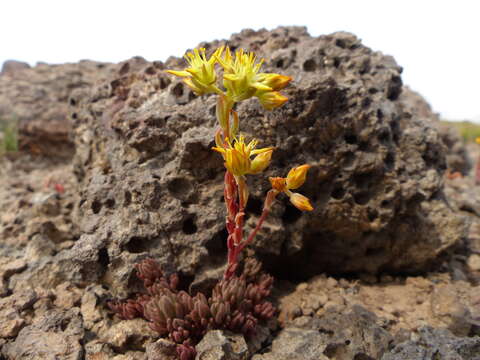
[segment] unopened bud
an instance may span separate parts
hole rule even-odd
[[[292,193],[288,196],[290,196],[290,201],[294,206],[300,210],[305,211],[310,211],[314,210],[308,198],[298,193]]]

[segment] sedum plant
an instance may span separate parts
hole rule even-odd
[[[176,274],[166,276],[157,262],[151,259],[145,259],[136,265],[137,277],[143,282],[146,292],[124,302],[114,301],[109,302],[108,306],[123,319],[133,319],[139,317],[148,320],[152,329],[177,344],[177,353],[180,360],[194,360],[196,353],[194,346],[199,342],[208,330],[215,329],[224,329],[243,334],[248,338],[255,335],[256,327],[259,320],[268,320],[274,315],[275,309],[271,303],[265,300],[270,294],[274,278],[260,271],[262,265],[252,258],[247,258],[244,262],[241,274],[227,279],[223,279],[216,284],[208,298],[201,292],[194,295],[178,289],[179,279]]]
[[[259,72],[264,59],[257,62],[256,56],[241,49],[232,54],[229,48],[221,46],[208,59],[205,49],[196,49],[184,56],[190,66],[182,71],[167,70],[169,73],[183,78],[184,83],[198,95],[217,94],[216,116],[219,126],[215,134],[216,146],[212,148],[223,157],[226,170],[224,180],[224,194],[227,213],[226,219],[228,256],[224,278],[228,279],[234,275],[242,250],[252,242],[269,213],[273,202],[280,193],[287,195],[294,206],[303,211],[311,211],[313,208],[308,198],[298,193],[291,191],[300,187],[305,181],[307,172],[310,166],[306,164],[291,169],[286,178],[278,177],[270,178],[272,188],[266,195],[262,213],[256,226],[247,237],[244,233],[244,217],[249,195],[249,190],[246,179],[246,175],[260,175],[270,163],[274,147],[257,148],[258,139],[247,141],[240,131],[241,124],[238,114],[234,109],[236,103],[255,97],[266,110],[272,110],[283,105],[288,99],[279,92],[287,86],[292,78],[284,75]],[[217,73],[218,67],[224,71],[221,80]]]
[[[225,329],[241,333],[248,337],[254,337],[258,321],[271,319],[276,310],[268,300],[274,279],[262,272],[260,264],[252,258],[243,259],[243,266],[239,266],[240,256],[245,247],[252,243],[270,211],[272,205],[278,195],[282,193],[289,197],[292,204],[302,211],[314,210],[308,198],[294,191],[304,184],[309,166],[305,164],[292,168],[285,177],[270,177],[271,188],[266,195],[262,213],[255,228],[248,234],[244,233],[245,210],[249,196],[247,176],[260,175],[269,165],[275,148],[271,147],[258,148],[258,139],[247,139],[240,131],[241,120],[234,108],[236,103],[255,97],[266,110],[272,110],[283,105],[288,99],[278,91],[285,88],[293,78],[284,75],[259,72],[263,61],[257,62],[254,54],[239,50],[233,55],[228,47],[220,47],[208,58],[205,49],[196,49],[184,56],[190,66],[181,71],[168,70],[169,73],[183,78],[184,83],[198,95],[217,94],[216,115],[219,126],[214,136],[216,146],[212,148],[223,158],[225,167],[224,194],[226,208],[227,250],[227,264],[223,277],[208,296],[202,293],[192,294],[178,289],[179,279],[177,275],[166,276],[154,260],[147,259],[136,265],[137,276],[143,283],[145,291],[124,302],[110,301],[108,306],[123,319],[143,318],[149,321],[152,329],[176,343],[178,356],[182,360],[191,360],[195,358],[195,346],[209,329]],[[220,78],[218,70],[223,70]]]

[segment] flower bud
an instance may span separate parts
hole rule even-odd
[[[307,164],[305,164],[300,166],[292,168],[289,172],[286,179],[286,183],[287,189],[296,189],[303,185],[306,179],[307,172],[308,170],[311,166]]]
[[[298,193],[292,193],[288,196],[290,196],[290,200],[293,205],[300,210],[305,211],[310,211],[314,210],[308,198]]]
[[[274,150],[269,150],[267,151],[259,154],[255,156],[255,157],[251,162],[250,174],[257,174],[263,171],[269,166],[271,159],[273,151]]]
[[[260,92],[256,94],[259,100],[263,107],[267,110],[272,110],[275,108],[282,106],[288,99],[288,98],[275,91],[267,91],[263,92]]]
[[[289,84],[293,77],[272,73],[266,73],[264,74],[259,74],[260,77],[262,77],[261,82],[264,85],[268,87],[272,90],[274,91],[278,91],[283,89]]]

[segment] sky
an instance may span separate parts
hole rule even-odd
[[[156,0],[7,0],[0,2],[0,64],[9,59],[24,61],[32,65],[40,61],[50,63],[76,62],[83,59],[111,62],[118,62],[138,55],[150,60],[165,60],[169,55],[182,56],[186,49],[195,47],[199,42],[227,38],[245,28],[258,29],[263,28],[272,29],[282,25],[306,26],[312,37],[339,31],[349,31],[361,38],[364,45],[395,57],[398,64],[404,68],[403,81],[426,98],[442,118],[453,120],[472,120],[480,123],[480,102],[478,89],[480,82],[480,1],[474,0],[327,0],[221,0],[174,1]]]

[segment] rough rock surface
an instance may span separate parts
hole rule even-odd
[[[464,360],[476,360],[480,359],[480,337],[468,338],[459,338],[450,333],[448,330],[441,330],[428,328],[421,328],[415,338],[397,345],[392,349],[390,353],[384,355],[381,360],[399,360],[422,359],[441,359]]]
[[[285,91],[291,100],[281,109],[266,114],[255,100],[241,103],[238,109],[244,133],[260,138],[263,144],[276,146],[274,161],[265,175],[284,175],[289,166],[307,163],[313,165],[302,191],[313,200],[315,212],[301,216],[294,208],[282,201],[278,202],[255,244],[257,253],[263,256],[272,272],[285,277],[304,277],[327,270],[333,272],[416,271],[466,235],[465,220],[451,210],[442,193],[445,149],[437,131],[420,120],[399,97],[402,91],[401,70],[392,58],[366,48],[354,35],[343,33],[312,38],[302,28],[283,28],[268,32],[245,31],[232,37],[229,46],[247,48],[267,58],[266,70],[292,75],[296,82]],[[224,239],[221,159],[210,150],[215,126],[213,97],[196,97],[181,82],[166,75],[162,69],[183,67],[183,61],[173,58],[165,64],[124,63],[113,79],[89,92],[75,91],[71,97],[76,143],[75,171],[78,177],[81,197],[76,219],[83,235],[71,250],[63,254],[64,259],[75,259],[85,277],[95,281],[103,272],[97,266],[100,253],[109,260],[106,276],[119,291],[131,275],[131,264],[148,254],[190,276],[201,271],[200,266],[224,258]],[[255,224],[268,183],[263,177],[252,179],[249,228]],[[281,271],[295,268],[295,274]],[[210,48],[221,43],[204,44]]]
[[[79,360],[84,358],[84,351],[81,344],[84,334],[84,330],[78,308],[74,308],[66,312],[50,311],[36,321],[33,325],[23,328],[13,342],[4,345],[1,350],[1,354],[8,359],[29,360],[45,359],[50,360],[60,359],[65,360]]]
[[[271,31],[246,31],[232,37],[230,45],[254,50],[267,57],[267,70],[291,74],[296,82],[286,90],[291,100],[284,108],[266,114],[254,100],[238,107],[247,134],[262,137],[262,145],[275,145],[278,150],[268,175],[284,175],[290,166],[305,162],[315,165],[302,192],[315,199],[316,212],[302,216],[284,200],[278,202],[255,246],[278,278],[272,300],[278,303],[283,330],[266,330],[249,349],[261,359],[280,358],[306,346],[314,358],[379,358],[391,339],[398,355],[407,348],[421,350],[429,340],[418,341],[417,330],[423,326],[447,329],[456,335],[432,331],[453,344],[465,343],[466,360],[477,339],[465,337],[480,334],[480,266],[480,194],[471,174],[444,178],[446,143],[433,124],[431,109],[400,86],[399,69],[391,58],[363,47],[353,35],[341,33],[311,39],[302,28],[282,28]],[[151,332],[143,320],[120,321],[109,313],[104,304],[113,296],[125,296],[136,290],[132,264],[149,255],[159,258],[167,270],[181,269],[183,286],[192,283],[196,289],[208,288],[221,273],[225,253],[220,160],[210,149],[214,129],[213,98],[196,98],[179,81],[164,74],[161,69],[183,67],[183,61],[173,57],[166,63],[149,63],[137,58],[97,71],[96,63],[12,68],[0,75],[0,105],[24,115],[26,130],[38,114],[41,118],[35,127],[56,130],[55,121],[73,120],[76,152],[73,164],[27,156],[0,159],[0,359],[41,359],[47,347],[58,359],[121,360],[150,360],[175,356],[171,345]],[[254,183],[248,227],[255,223],[268,182],[263,179],[248,179]],[[68,124],[58,137],[39,131],[34,143],[43,144],[45,155],[59,153],[58,142],[45,139],[69,139]],[[397,271],[420,269],[437,256],[430,273],[407,277]],[[4,89],[15,89],[18,84],[24,84],[26,101],[5,96]],[[332,277],[335,272],[350,272],[349,280]],[[476,144],[467,150],[477,158],[480,148]],[[466,238],[464,216],[472,224]],[[49,115],[35,112],[48,104]],[[107,82],[91,87],[96,80],[109,77]],[[70,70],[86,71],[84,75],[75,75]],[[310,274],[329,273],[305,280]],[[448,203],[442,193],[444,180]],[[72,111],[65,117],[67,103]],[[308,282],[294,283],[298,277]]]
[[[468,156],[465,145],[460,135],[457,130],[441,122],[438,114],[433,112],[432,108],[422,96],[408,87],[409,86],[404,86],[399,97],[400,101],[405,105],[407,111],[423,121],[436,128],[446,149],[446,161],[449,171],[454,172],[458,172],[465,175],[471,170],[471,160]]]
[[[32,68],[26,64],[14,61],[7,61],[4,65],[0,74],[0,119],[18,121],[20,150],[27,150],[36,154],[68,158],[72,156],[74,149],[71,134],[71,122],[69,116],[69,96],[72,90],[79,88],[89,88],[97,81],[105,80],[109,72],[111,65],[90,61],[82,61],[78,63],[57,65],[40,64]]]
[[[233,334],[219,330],[215,330],[207,333],[201,341],[196,347],[197,353],[196,360],[246,360],[248,357],[248,348],[246,342],[241,334]]]
[[[254,355],[253,360],[266,360],[283,359],[287,360],[316,359],[322,360],[331,359],[343,360],[354,359],[377,359],[387,351],[392,339],[391,335],[379,325],[379,319],[372,313],[359,306],[355,305],[344,313],[329,311],[321,317],[310,317],[306,316],[298,318],[288,327],[281,331],[277,338],[272,342],[272,351],[261,355]]]

